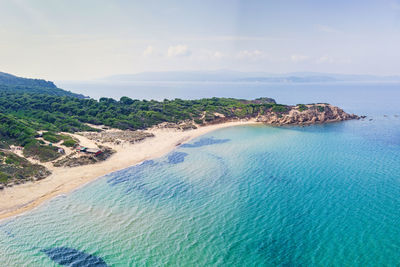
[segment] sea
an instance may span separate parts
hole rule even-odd
[[[322,125],[273,127],[260,125],[231,127],[211,132],[177,148],[166,155],[107,175],[70,193],[59,196],[20,216],[0,221],[0,266],[400,266],[400,83],[263,84],[257,83],[128,83],[123,84],[67,83],[60,87],[98,98],[102,96],[117,98],[125,95],[136,99],[195,98],[219,96],[249,99],[260,97],[270,97],[287,104],[326,102],[342,107],[345,111],[368,116],[364,119]]]

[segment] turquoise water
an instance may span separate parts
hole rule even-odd
[[[398,103],[400,89],[383,87],[379,90],[366,91],[360,98],[350,98],[356,93],[343,91],[332,99],[347,110],[371,116],[365,120],[304,127],[241,126],[223,129],[210,133],[176,149],[164,157],[105,176],[69,194],[60,196],[21,216],[0,222],[0,266],[134,266],[398,266],[400,261],[400,121]],[[291,97],[283,92],[279,97]]]
[[[308,127],[290,127],[278,128],[263,126],[233,127],[216,131],[195,140],[188,146],[181,147],[164,157],[108,175],[70,194],[58,197],[23,216],[3,222],[0,228],[0,261],[2,266],[55,266],[60,257],[71,263],[64,248],[77,250],[72,262],[93,256],[110,266],[358,266],[398,265],[400,261],[400,139],[400,119],[392,117],[374,121],[357,121]],[[394,131],[376,136],[373,129],[383,131],[384,127]],[[43,251],[54,249],[53,260]]]

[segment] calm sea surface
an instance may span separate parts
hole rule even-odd
[[[227,84],[181,84],[177,86],[157,84],[140,90],[138,85],[113,90],[102,87],[97,91],[90,87],[79,91],[96,98],[100,95],[115,97],[127,95],[133,98],[193,98],[213,96],[223,96],[249,98],[264,96],[272,97],[283,103],[329,102],[342,107],[347,111],[370,116],[364,120],[305,127],[287,127],[247,126],[227,128],[210,133],[180,147],[163,157],[107,175],[72,193],[58,197],[19,217],[0,222],[0,266],[276,266],[400,266],[400,98],[400,84],[381,84],[270,85],[254,84],[231,85]],[[73,87],[62,86],[77,91]]]

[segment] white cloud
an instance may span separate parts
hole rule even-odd
[[[218,41],[226,41],[230,42],[237,41],[287,41],[291,39],[285,38],[281,38],[266,36],[256,36],[226,35],[216,35],[214,36],[198,36],[184,37],[180,38],[181,40],[190,41],[213,41],[211,42]]]
[[[296,62],[296,63],[305,61],[309,59],[309,57],[304,55],[294,54],[296,55],[293,55],[290,57],[291,61]]]
[[[263,51],[257,50],[243,50],[238,53],[238,58],[241,59],[250,59],[255,60],[262,59],[266,57],[266,55]]]
[[[145,57],[154,55],[155,51],[153,46],[150,45],[149,44],[143,52],[143,56],[145,56]]]
[[[317,24],[316,27],[318,31],[326,33],[340,33],[340,31],[330,26],[326,25]]]
[[[177,45],[175,46],[169,46],[167,56],[170,57],[186,57],[191,55],[191,51],[189,50],[187,45]]]
[[[220,59],[224,56],[221,52],[217,51],[216,51],[213,53],[213,57],[216,59]]]
[[[334,59],[331,57],[326,55],[324,56],[319,57],[316,61],[318,63],[334,63]]]
[[[343,64],[349,64],[353,62],[349,59],[339,59],[331,56],[325,55],[323,56],[322,56],[317,59],[316,58],[316,63],[321,64],[327,63],[328,64],[336,64],[334,63]]]

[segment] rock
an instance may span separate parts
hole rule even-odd
[[[301,111],[295,106],[289,106],[290,110],[288,112],[280,113],[270,112],[266,114],[260,115],[256,117],[256,121],[263,122],[267,124],[281,125],[296,124],[302,125],[307,124],[323,123],[339,121],[354,119],[360,119],[357,115],[352,114],[348,114],[338,107],[327,104],[317,104],[315,105],[307,105],[308,109]]]

